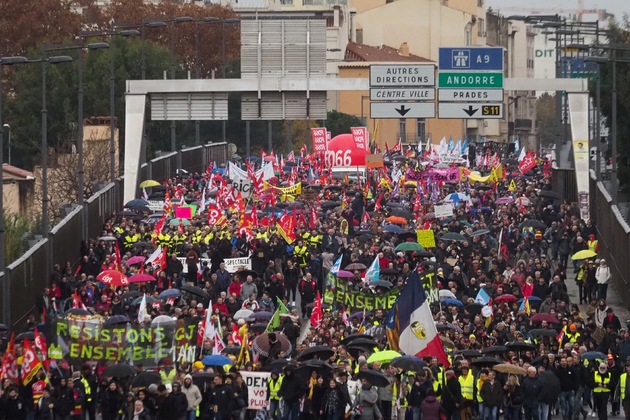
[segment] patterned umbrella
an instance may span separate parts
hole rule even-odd
[[[269,333],[265,333],[260,335],[254,340],[253,345],[253,350],[266,357],[268,356],[268,351],[270,347],[269,338]],[[282,351],[287,355],[292,351],[292,347],[289,341],[285,335],[279,333],[275,333],[276,337],[280,343]]]

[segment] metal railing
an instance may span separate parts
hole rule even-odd
[[[612,280],[626,307],[630,307],[630,227],[622,215],[617,206],[612,204],[612,198],[602,182],[597,182],[595,173],[591,170],[590,189],[591,193],[590,200],[591,217],[598,233],[597,237],[599,246],[598,257],[606,260],[612,274]]]
[[[121,210],[123,205],[123,177],[108,184],[87,200],[85,206],[78,206],[67,216],[51,229],[46,238],[42,239],[17,260],[0,273],[0,282],[9,281],[9,293],[5,296],[0,286],[0,301],[2,305],[2,322],[8,326],[16,326],[31,314],[36,314],[35,300],[50,283],[50,275],[54,264],[59,264],[63,267],[69,262],[72,267],[76,266],[81,257],[82,230],[86,227],[87,238],[96,238],[101,236],[105,223]],[[184,169],[191,173],[203,173],[212,160],[218,164],[226,163],[228,155],[227,143],[221,142],[188,148],[159,157],[143,165],[140,172],[142,179],[153,179],[160,182],[175,176],[178,168]]]

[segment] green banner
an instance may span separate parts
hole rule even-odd
[[[95,320],[84,321],[73,319],[56,320],[52,325],[51,335],[48,339],[48,353],[50,357],[56,359],[63,358],[69,360],[115,361],[128,363],[139,362],[143,363],[145,367],[155,366],[160,359],[169,358],[178,363],[195,361],[197,349],[197,324],[188,320],[181,320],[147,326],[127,325],[106,326]]]

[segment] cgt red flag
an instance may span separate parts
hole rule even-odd
[[[23,345],[23,359],[22,363],[21,376],[22,384],[26,385],[32,380],[37,373],[42,367],[42,364],[32,347],[28,339],[25,337]]]
[[[318,291],[314,304],[310,320],[311,324],[313,327],[318,328],[323,318],[322,305],[320,292]]]
[[[5,353],[2,359],[2,367],[0,371],[0,380],[7,378],[12,379],[14,383],[18,384],[20,378],[18,369],[17,360],[14,341],[14,333],[12,334]]]
[[[41,360],[46,370],[50,369],[50,361],[48,358],[48,354],[46,342],[45,338],[40,335],[37,329],[35,329],[34,336],[34,344],[36,348],[40,351],[41,355]]]

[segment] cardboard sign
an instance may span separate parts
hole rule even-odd
[[[162,212],[164,208],[164,201],[148,200],[148,206],[147,206],[151,211],[156,212]]]
[[[267,393],[268,384],[271,374],[270,372],[260,372],[242,371],[241,374],[244,381],[248,388],[248,394],[247,408],[250,410],[260,410],[266,407],[268,402]]]
[[[251,259],[248,257],[242,257],[240,258],[236,258],[224,259],[225,266],[225,270],[231,273],[235,273],[241,265],[245,270],[251,270],[252,266],[251,263]]]
[[[316,153],[325,153],[327,149],[327,132],[326,128],[311,128],[311,132],[313,151]]]
[[[453,215],[453,209],[452,205],[448,204],[444,205],[435,205],[434,208],[435,217],[439,219],[439,218],[446,217],[452,217]]]
[[[417,238],[417,242],[425,248],[434,248],[436,245],[435,240],[435,236],[433,230],[418,230],[417,232],[416,230]]]
[[[383,155],[381,154],[369,154],[365,156],[366,163],[365,167],[370,168],[381,168],[384,166],[384,162]]]
[[[352,135],[355,142],[356,149],[367,150],[367,144],[368,146],[367,134],[368,132],[366,127],[352,127],[351,130]]]

